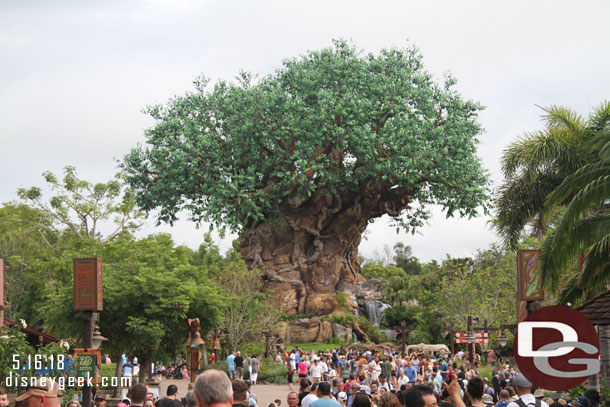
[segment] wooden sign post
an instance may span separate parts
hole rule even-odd
[[[77,258],[73,260],[74,276],[74,298],[73,309],[76,311],[83,311],[83,316],[84,322],[83,333],[84,361],[88,352],[96,352],[92,350],[93,322],[93,312],[103,311],[102,265],[102,258]],[[91,407],[91,389],[87,384],[83,388],[82,403],[83,407]]]
[[[541,286],[541,279],[539,267],[539,260],[540,250],[517,250],[517,268],[518,278],[517,301],[517,323],[522,321],[532,312],[539,308],[544,298],[544,292]]]
[[[79,258],[74,260],[74,311],[103,311],[102,267],[102,258]]]

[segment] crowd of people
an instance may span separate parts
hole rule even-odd
[[[516,372],[509,363],[497,359],[491,375],[491,381],[481,375],[479,357],[471,363],[457,357],[440,357],[418,354],[403,355],[387,348],[381,351],[348,351],[305,352],[296,348],[291,351],[277,353],[276,362],[286,364],[289,392],[286,399],[288,407],[537,407],[596,407],[600,402],[600,394],[595,390],[589,390],[579,397],[553,398],[545,397],[541,389],[536,389],[525,376]],[[129,388],[128,397],[120,401],[116,407],[230,407],[260,407],[252,386],[257,383],[260,362],[255,355],[245,359],[239,352],[232,352],[227,358],[228,374],[223,371],[210,369],[199,375],[183,398],[178,397],[178,387],[172,384],[167,387],[166,397],[156,399],[148,386],[139,383]],[[59,407],[62,395],[59,389],[50,387],[51,380],[44,384],[32,385],[14,399],[14,407]],[[6,391],[0,387],[0,407],[9,407],[9,401]],[[100,392],[94,399],[95,407],[107,407],[105,396]],[[281,400],[277,399],[265,407],[280,407]],[[71,400],[66,407],[80,407],[78,400]],[[244,367],[247,366],[250,380],[244,381]],[[292,388],[296,379],[299,388]]]
[[[461,351],[454,357],[436,357],[432,354],[428,355],[418,354],[403,355],[388,348],[377,352],[370,351],[358,352],[351,350],[343,352],[336,350],[312,354],[295,348],[290,352],[278,353],[276,361],[286,364],[288,369],[287,380],[291,390],[296,376],[299,380],[298,407],[310,407],[311,400],[320,395],[319,384],[328,383],[331,388],[331,397],[344,407],[354,407],[355,396],[362,393],[369,398],[372,406],[389,407],[388,401],[394,402],[392,395],[397,401],[396,407],[403,406],[409,407],[407,394],[411,389],[434,398],[437,405],[456,404],[448,389],[453,386],[459,389],[459,397],[470,407],[528,407],[527,403],[520,405],[518,401],[530,394],[535,407],[564,407],[568,404],[565,398],[553,399],[545,396],[541,389],[532,389],[532,385],[524,376],[517,373],[510,364],[499,359],[492,350],[488,355],[488,360],[494,364],[491,381],[480,374],[480,355],[474,354],[472,363],[467,362],[469,355]],[[599,392],[590,390],[584,395],[571,400],[570,407],[595,407],[599,402]]]

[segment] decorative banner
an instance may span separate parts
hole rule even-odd
[[[518,287],[520,300],[531,301],[540,301],[544,300],[544,293],[541,287],[540,280],[540,275],[538,262],[539,258],[540,250],[518,250],[517,255]]]
[[[588,380],[589,376],[598,374],[600,370],[599,352],[600,346],[597,331],[586,316],[571,308],[563,306],[547,306],[531,313],[525,321],[519,323],[514,341],[515,359],[520,371],[531,383],[546,390],[563,391],[577,386]]]
[[[489,334],[485,332],[481,333],[473,333],[473,336],[476,338],[488,338],[489,336]],[[457,333],[455,334],[456,338],[464,338],[468,336],[468,334],[466,333]]]
[[[91,378],[93,383],[98,384],[101,382],[101,373],[100,369],[101,363],[101,349],[87,349],[87,353],[83,348],[79,349],[74,349],[74,355],[75,361],[74,361],[76,377]]]
[[[489,343],[489,339],[487,338],[477,338],[472,342],[475,343]],[[468,343],[468,341],[467,339],[459,338],[455,340],[455,343]]]
[[[103,305],[102,270],[102,262],[101,258],[80,258],[74,260],[74,311],[82,310],[87,311],[103,311]]]

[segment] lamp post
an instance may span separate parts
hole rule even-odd
[[[214,327],[214,348],[213,346],[214,357],[215,363],[218,363],[219,359],[220,341],[220,331],[218,327]]]
[[[497,337],[497,340],[501,347],[502,345],[502,347],[506,346],[506,345],[508,341],[508,337],[505,335],[503,330],[501,330]]]
[[[97,349],[105,339],[99,332],[99,327],[95,336],[93,332],[94,323],[98,318],[98,312],[103,310],[102,260],[101,258],[73,258],[74,280],[74,296],[73,311],[83,311],[83,345],[85,353],[89,349]],[[86,382],[82,391],[82,407],[91,407],[92,389]],[[94,336],[96,343],[97,347],[94,347]]]
[[[227,356],[227,340],[224,334],[220,339],[220,357],[224,360]]]
[[[95,318],[96,322],[94,324],[93,331],[93,335],[91,339],[91,348],[94,349],[99,349],[103,342],[107,341],[108,339],[102,336],[101,333],[99,326],[96,324],[99,317]]]
[[[467,334],[466,339],[468,344],[469,354],[469,366],[471,367],[473,366],[474,356],[474,345],[475,337],[473,333],[473,319],[471,315],[468,316],[467,329]]]
[[[205,342],[200,335],[199,330],[200,322],[198,317],[194,319],[188,319],[189,333],[185,343],[187,347],[187,356],[189,369],[190,381],[194,382],[196,374],[198,373],[200,360],[200,347],[205,346]]]

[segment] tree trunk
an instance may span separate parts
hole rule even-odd
[[[146,383],[146,375],[148,371],[149,365],[149,361],[143,358],[142,360],[139,360],[140,368],[138,378],[138,383]]]
[[[334,291],[352,291],[359,278],[358,246],[369,219],[377,213],[380,217],[382,210],[370,207],[371,203],[358,197],[348,200],[333,198],[329,196],[319,196],[315,195],[304,204],[294,204],[290,207],[282,209],[282,214],[271,220],[267,220],[250,225],[243,231],[240,252],[250,267],[257,267],[261,268],[268,287],[276,289],[276,297],[278,304],[284,306],[286,312],[292,314],[312,313],[316,315],[324,315],[336,310],[338,305]]]
[[[120,377],[121,379],[123,371],[122,360],[122,351],[119,350],[116,355],[113,356],[116,362],[115,377],[119,378],[119,384],[115,389],[113,397],[115,398],[119,398],[121,394],[121,385],[120,387],[121,382]]]

